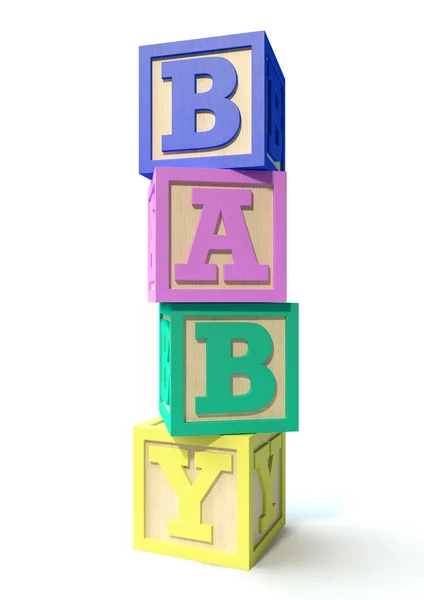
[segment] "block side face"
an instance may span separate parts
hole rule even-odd
[[[262,31],[250,34],[140,47],[140,173],[150,178],[156,166],[163,165],[200,166],[237,169],[246,168],[268,169],[265,147],[265,125],[264,120],[266,89],[265,58],[265,36]]]
[[[285,514],[285,504],[283,494],[285,467],[284,441],[282,437],[286,434],[272,435],[253,451],[253,485],[254,491],[253,514],[253,548],[255,549],[275,525]]]
[[[286,454],[285,449],[286,437],[284,432],[277,435],[271,435],[267,441],[253,449],[252,471],[254,492],[253,509],[253,531],[251,551],[251,567],[259,559],[270,545],[280,530],[284,527],[286,520],[286,501],[285,490],[286,468]]]
[[[267,39],[266,38],[265,46],[266,76],[266,159],[278,170],[285,171],[285,79],[274,53]]]
[[[157,224],[156,299],[162,301],[188,302],[279,301],[285,301],[286,287],[286,198],[285,173],[272,174],[254,171],[235,172],[212,169],[197,169],[161,168],[156,170],[156,220]]]
[[[152,139],[151,118],[151,91],[152,87],[151,76],[151,56],[149,47],[140,47],[139,50],[139,173],[149,178],[152,177],[154,169],[151,162],[151,143]]]
[[[266,76],[266,37],[264,31],[255,39],[254,50],[252,57],[252,74],[253,96],[252,135],[252,140],[253,154],[258,164],[258,168],[276,171],[277,167],[273,165],[269,166],[269,161],[267,160],[266,137],[266,114],[267,108],[266,103],[267,99],[266,94],[267,85]]]
[[[287,408],[287,415],[291,425],[290,431],[297,431],[299,428],[299,309],[298,304],[292,304],[291,314],[287,322],[287,347],[289,350],[286,355],[286,369],[287,375],[286,386]]]
[[[171,333],[171,305],[164,303],[160,303],[159,308],[158,328],[159,342],[159,411],[169,432],[172,432],[172,415],[171,408],[172,386],[172,372],[171,363],[172,349],[171,342],[172,338]]]
[[[134,427],[133,434],[133,528],[133,544],[135,549],[141,549],[145,535],[145,517],[144,494],[144,429],[141,427]]]
[[[155,296],[156,286],[156,259],[157,251],[156,242],[157,234],[156,211],[156,201],[155,186],[151,186],[148,201],[148,270],[147,268],[148,276],[148,293]]]
[[[179,435],[177,432],[184,420],[184,399],[186,380],[185,376],[184,357],[184,312],[175,309],[175,305],[171,303],[170,322],[170,403],[169,409],[170,413],[170,431],[172,435]]]
[[[166,316],[167,315],[160,314],[159,333],[160,337],[159,344],[159,365],[160,379],[159,384],[160,404],[169,414],[170,407],[171,385],[171,355],[170,342],[171,338],[170,331],[171,330],[170,321]]]
[[[273,242],[274,264],[274,293],[277,298],[282,298],[282,300],[272,300],[275,302],[286,302],[287,290],[287,179],[285,171],[281,172],[276,172],[272,174],[274,187],[274,221]]]
[[[158,167],[154,173],[155,188],[154,201],[154,221],[155,225],[154,229],[155,243],[155,279],[154,288],[156,301],[162,302],[166,301],[167,282],[169,277],[169,252],[170,236],[169,213],[169,183],[168,185],[169,169]]]

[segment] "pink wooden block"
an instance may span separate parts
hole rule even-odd
[[[277,171],[237,171],[218,169],[159,167],[155,170],[149,191],[149,245],[148,292],[149,302],[286,302],[286,173]]]

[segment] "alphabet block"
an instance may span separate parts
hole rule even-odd
[[[171,436],[192,436],[293,431],[298,430],[298,304],[160,304],[160,412]]]
[[[149,241],[148,296],[150,301],[159,302],[286,302],[286,172],[238,171],[218,169],[174,168],[157,167],[149,190]]]
[[[146,46],[140,47],[139,76],[140,88],[139,117],[140,137],[139,172],[150,179],[156,166],[188,166],[214,168],[285,170],[285,79],[264,31],[251,33]]]
[[[175,439],[169,435],[161,418],[134,427],[134,548],[142,550],[247,570],[253,566],[285,524],[285,433],[194,438],[188,437]]]

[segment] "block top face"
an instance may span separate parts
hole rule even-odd
[[[135,429],[140,430],[145,439],[153,439],[168,443],[171,442],[196,446],[201,446],[213,448],[228,448],[236,450],[241,448],[252,449],[257,447],[268,439],[271,434],[269,433],[243,434],[215,436],[217,435],[202,436],[200,445],[198,436],[172,437],[169,433],[162,418],[158,417],[137,425],[136,424]]]
[[[218,169],[172,168],[159,167],[155,171],[149,194],[149,300],[159,302],[284,302],[286,297],[286,172],[268,171],[237,171]]]
[[[250,33],[140,47],[140,173],[150,178],[156,166],[163,165],[229,168],[256,168],[284,170],[284,77],[264,32]]]

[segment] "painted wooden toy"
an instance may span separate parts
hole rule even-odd
[[[286,173],[274,171],[237,171],[218,169],[172,168],[157,167],[149,191],[149,241],[148,290],[149,300],[156,302],[286,302]]]
[[[148,300],[159,304],[160,365],[159,386],[159,417],[134,428],[134,545],[137,549],[247,570],[253,566],[285,524],[285,432],[298,431],[298,304],[286,303],[285,79],[264,31],[219,37],[145,46],[139,48],[139,172],[151,180],[148,197]]]
[[[298,304],[160,304],[160,412],[171,435],[176,436],[296,431],[298,427]]]
[[[156,166],[180,166],[245,169],[285,170],[285,80],[265,33],[255,32],[228,36],[144,46],[139,48],[140,90],[139,113],[140,141],[139,172],[150,179]]]
[[[285,434],[232,435],[217,437],[187,437],[175,439],[169,435],[161,418],[134,427],[134,547],[137,549],[247,570],[253,566],[285,524]]]

